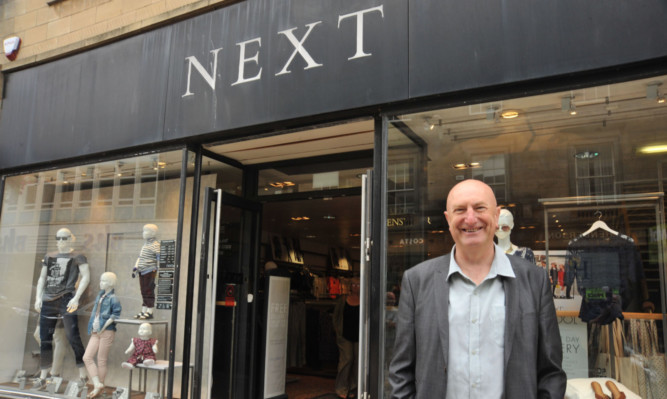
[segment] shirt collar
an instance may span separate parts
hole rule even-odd
[[[495,278],[497,276],[502,276],[512,278],[516,277],[509,259],[502,249],[494,243],[494,256],[490,270],[486,278],[487,279]],[[465,276],[455,259],[454,255],[456,248],[456,243],[452,248],[450,259],[449,270],[447,277],[448,280],[454,273],[458,273],[463,276]]]

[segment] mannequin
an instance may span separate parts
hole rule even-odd
[[[128,369],[133,369],[137,364],[141,363],[148,366],[155,364],[156,355],[158,351],[158,340],[154,338],[151,338],[152,332],[152,326],[148,323],[142,323],[139,328],[138,333],[139,337],[132,338],[129,346],[125,352],[125,354],[132,354],[128,361],[121,364],[121,367]]]
[[[498,246],[507,254],[518,256],[523,258],[535,264],[535,260],[533,252],[530,248],[524,247],[519,247],[511,242],[510,239],[511,232],[514,226],[513,214],[507,209],[502,209],[499,216],[498,229],[495,234],[498,240]]]
[[[140,255],[136,262],[131,275],[134,279],[138,273],[139,277],[140,287],[142,298],[142,311],[133,317],[141,320],[152,319],[153,315],[155,300],[155,279],[159,262],[160,246],[160,242],[155,239],[159,228],[153,224],[146,224],[143,228],[143,234],[144,244],[141,250]]]
[[[118,279],[115,274],[111,272],[105,272],[100,278],[100,291],[95,300],[88,326],[88,331],[90,338],[83,358],[86,368],[94,386],[93,390],[89,393],[88,398],[93,398],[98,396],[102,391],[104,387],[104,382],[107,372],[107,361],[109,352],[115,336],[116,328],[115,322],[120,316],[122,307],[114,292],[114,288]],[[94,358],[97,354],[97,366]]]
[[[76,364],[79,369],[80,384],[85,384],[86,372],[83,361],[84,349],[79,333],[77,311],[80,298],[87,288],[90,279],[89,268],[86,257],[73,249],[72,245],[76,238],[68,228],[60,228],[56,234],[57,252],[46,254],[43,259],[41,271],[36,290],[35,310],[40,312],[39,324],[40,328],[40,377],[36,380],[33,388],[40,389],[45,388],[47,374],[53,363],[53,343],[55,327],[58,321],[62,320],[66,338],[74,351]],[[78,288],[74,288],[79,277]]]

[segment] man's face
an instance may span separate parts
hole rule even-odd
[[[450,191],[447,201],[447,209],[445,215],[449,225],[449,230],[458,248],[462,248],[478,246],[493,245],[493,237],[497,230],[497,225],[500,209],[497,205],[493,191],[484,183],[474,180],[467,180],[458,184]]]

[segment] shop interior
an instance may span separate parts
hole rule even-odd
[[[313,128],[309,130],[274,137],[208,147],[213,152],[241,163],[246,171],[256,171],[258,178],[256,201],[261,204],[261,227],[258,259],[260,282],[265,271],[279,269],[290,278],[290,299],[285,391],[289,398],[301,399],[335,397],[334,383],[337,374],[338,352],[332,316],[337,299],[349,293],[348,280],[359,275],[361,211],[361,175],[373,167],[373,120],[363,120]],[[265,289],[260,283],[259,290]]]

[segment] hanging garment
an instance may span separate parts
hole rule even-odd
[[[622,319],[622,311],[639,311],[643,300],[640,285],[644,278],[644,274],[639,253],[632,238],[622,234],[616,235],[608,235],[603,236],[599,235],[582,235],[569,242],[566,256],[565,285],[572,285],[576,277],[577,288],[582,296],[582,303],[579,317],[586,322],[590,321],[607,325],[617,318]]]

